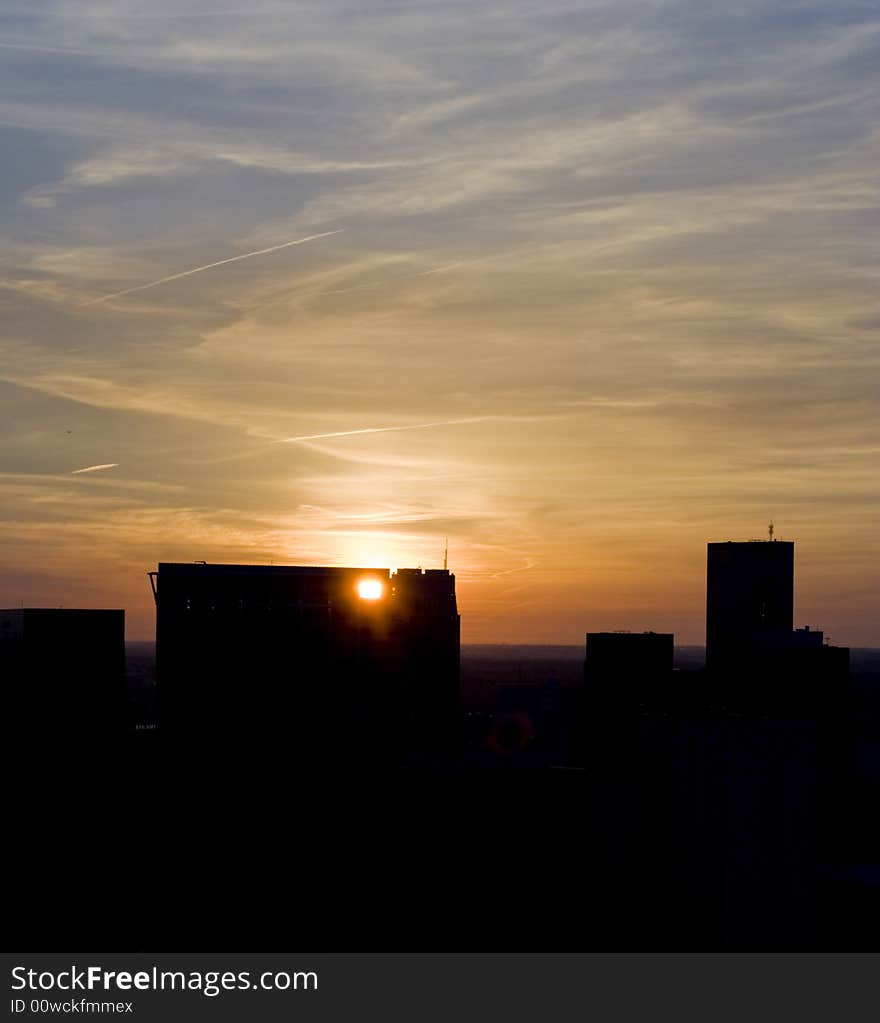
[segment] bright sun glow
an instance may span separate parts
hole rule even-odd
[[[381,597],[383,588],[382,584],[379,580],[371,579],[364,579],[358,583],[358,593],[361,599],[370,600],[376,600]]]

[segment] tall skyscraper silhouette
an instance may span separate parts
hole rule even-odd
[[[723,670],[734,661],[739,661],[752,645],[774,633],[790,633],[793,628],[794,596],[794,542],[769,540],[762,541],[708,543],[707,570],[706,639],[706,662],[708,670]]]
[[[706,665],[712,686],[712,698],[728,707],[792,717],[827,717],[836,714],[845,695],[849,671],[849,650],[825,644],[822,632],[808,628],[794,630],[794,543],[771,540],[763,541],[708,543]]]

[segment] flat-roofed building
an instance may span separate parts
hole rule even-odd
[[[657,702],[667,695],[672,678],[674,649],[674,635],[667,632],[587,632],[584,670],[587,699],[604,705],[637,708],[640,704]]]
[[[740,658],[757,638],[768,632],[792,632],[794,616],[794,542],[769,540],[760,541],[709,543],[707,549],[706,661],[708,670],[721,669]]]
[[[327,755],[448,744],[458,702],[459,622],[453,575],[446,571],[367,569],[339,567],[224,565],[162,563],[152,575],[157,609],[157,665],[161,727],[168,734],[250,740],[260,737],[293,752],[321,748]]]

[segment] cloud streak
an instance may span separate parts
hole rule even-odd
[[[314,293],[311,297],[318,298],[329,295],[346,294],[359,291],[368,291],[391,286],[399,282],[444,273],[464,265],[463,261],[456,262],[414,273],[394,275],[387,279],[365,284],[336,289],[325,290]],[[287,300],[291,296],[287,295],[281,301]],[[467,263],[479,262],[476,260],[472,260]]]
[[[491,421],[499,418],[494,416],[479,416],[450,420],[429,422],[417,424],[366,428],[354,430],[333,432],[284,438],[280,443],[303,443],[311,441],[381,433],[428,429],[456,425],[460,425]]]
[[[146,290],[208,270],[247,259],[276,252],[281,250],[340,233],[345,229],[339,229],[310,235],[276,245],[242,254],[199,266],[143,284],[105,295],[80,303],[83,306],[91,306],[103,303],[137,292]]]
[[[97,464],[71,471],[71,474],[83,474],[107,470],[118,467],[121,463],[106,463],[102,464]]]

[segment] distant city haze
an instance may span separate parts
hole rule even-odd
[[[831,3],[557,2],[406,3],[336,0],[310,5],[154,0],[50,0],[0,11],[0,233],[0,607],[125,608],[128,639],[152,639],[155,610],[146,572],[160,562],[441,568],[447,538],[464,643],[583,643],[585,631],[654,629],[691,645],[705,640],[706,542],[766,537],[796,542],[795,626],[818,626],[833,644],[880,647],[880,471],[878,140],[880,117],[880,17],[875,6],[850,0]]]

